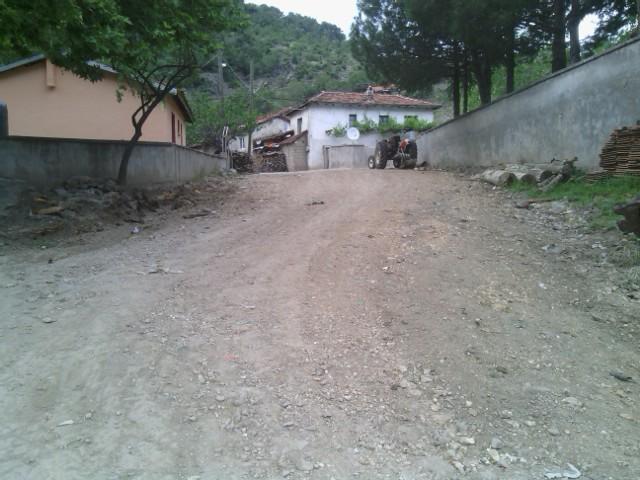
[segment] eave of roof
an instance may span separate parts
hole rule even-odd
[[[45,59],[45,56],[42,54],[37,54],[30,57],[24,58],[4,65],[0,65],[0,73],[12,70],[19,67],[29,65],[40,61]]]
[[[279,118],[285,120],[289,123],[289,119],[287,116],[290,111],[294,110],[294,107],[286,107],[279,110],[260,116],[256,120],[256,124],[260,125],[268,122],[274,119]]]
[[[416,109],[435,110],[442,107],[442,105],[420,99],[417,99],[396,94],[375,94],[369,97],[366,93],[348,92],[339,92],[323,91],[310,98],[304,103],[295,109],[291,111],[288,115],[301,110],[312,104],[364,106],[394,107],[404,109]]]
[[[287,138],[279,143],[281,144],[279,145],[286,145],[291,144],[295,142],[299,139],[307,135],[308,131],[306,129],[305,131]]]
[[[175,88],[168,92],[175,98],[178,105],[185,117],[185,121],[192,122],[193,120],[193,113],[189,104],[183,91]],[[0,65],[0,74],[23,66],[27,66],[45,60],[46,56],[43,54],[36,54],[36,55],[15,61],[5,65]],[[87,64],[94,66],[105,72],[117,75],[117,71],[108,65],[98,62],[92,61],[88,61]]]

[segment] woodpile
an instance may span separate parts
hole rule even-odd
[[[253,164],[249,155],[247,152],[231,152],[232,166],[233,168],[240,173],[253,173],[254,169]]]
[[[602,169],[600,172],[595,172],[596,176],[602,177],[608,175],[620,176],[621,175],[640,175],[640,124],[632,127],[624,127],[613,132],[604,147],[600,155],[600,165]]]
[[[502,186],[509,185],[515,182],[519,182],[537,186],[543,191],[548,191],[559,183],[566,181],[574,175],[577,158],[562,161],[554,159],[550,162],[546,164],[512,164],[499,169],[488,169],[474,178],[496,186]]]
[[[279,151],[274,151],[272,152],[266,152],[262,154],[255,155],[253,162],[255,172],[265,173],[274,172],[288,172],[286,158],[285,154]]]

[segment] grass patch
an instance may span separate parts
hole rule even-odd
[[[569,181],[558,185],[547,192],[540,192],[536,186],[516,183],[509,187],[512,191],[526,194],[528,198],[551,200],[566,200],[578,207],[591,208],[592,212],[590,220],[592,229],[610,229],[616,227],[616,221],[623,218],[612,211],[615,204],[627,202],[640,194],[640,177],[631,176],[613,177],[593,182],[586,182],[583,173],[579,173]]]

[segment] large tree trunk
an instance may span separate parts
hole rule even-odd
[[[453,64],[452,89],[453,109],[454,119],[460,116],[461,109],[460,108],[460,68],[459,49],[458,44],[454,45],[453,58]]]
[[[566,13],[565,9],[566,5],[566,0],[553,0],[553,8],[552,31],[553,35],[552,50],[552,72],[555,72],[564,68],[567,66],[566,51]]]
[[[472,66],[474,71],[482,106],[491,103],[492,92],[491,91],[492,82],[491,75],[491,67],[485,55],[474,52],[472,54]]]
[[[516,29],[514,25],[509,29],[507,41],[506,62],[506,93],[510,93],[514,91],[515,87],[515,65],[516,67],[515,55]]]
[[[137,143],[142,135],[142,131],[141,126],[135,128],[134,134],[129,141],[126,146],[122,156],[119,168],[117,182],[120,185],[125,185],[127,181],[128,164],[133,151]]]
[[[465,49],[464,55],[463,66],[463,113],[468,113],[469,97],[469,66],[468,55]]]
[[[581,10],[580,0],[571,0],[571,11],[568,17],[567,22],[570,39],[570,64],[578,63],[581,59],[581,49],[579,33],[579,27],[583,16]]]

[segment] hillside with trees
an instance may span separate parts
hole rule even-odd
[[[189,138],[194,141],[201,141],[210,137],[213,132],[221,128],[220,122],[223,116],[232,130],[237,130],[239,126],[247,126],[257,115],[299,103],[309,96],[321,90],[350,90],[368,81],[362,65],[353,58],[348,40],[337,26],[292,13],[286,15],[276,8],[263,5],[245,4],[246,24],[241,30],[224,36],[222,55],[224,63],[224,106],[219,100],[220,91],[219,87],[217,63],[213,62],[191,87],[191,102],[200,120],[190,128]],[[251,60],[254,66],[254,108],[250,108],[248,90]]]

